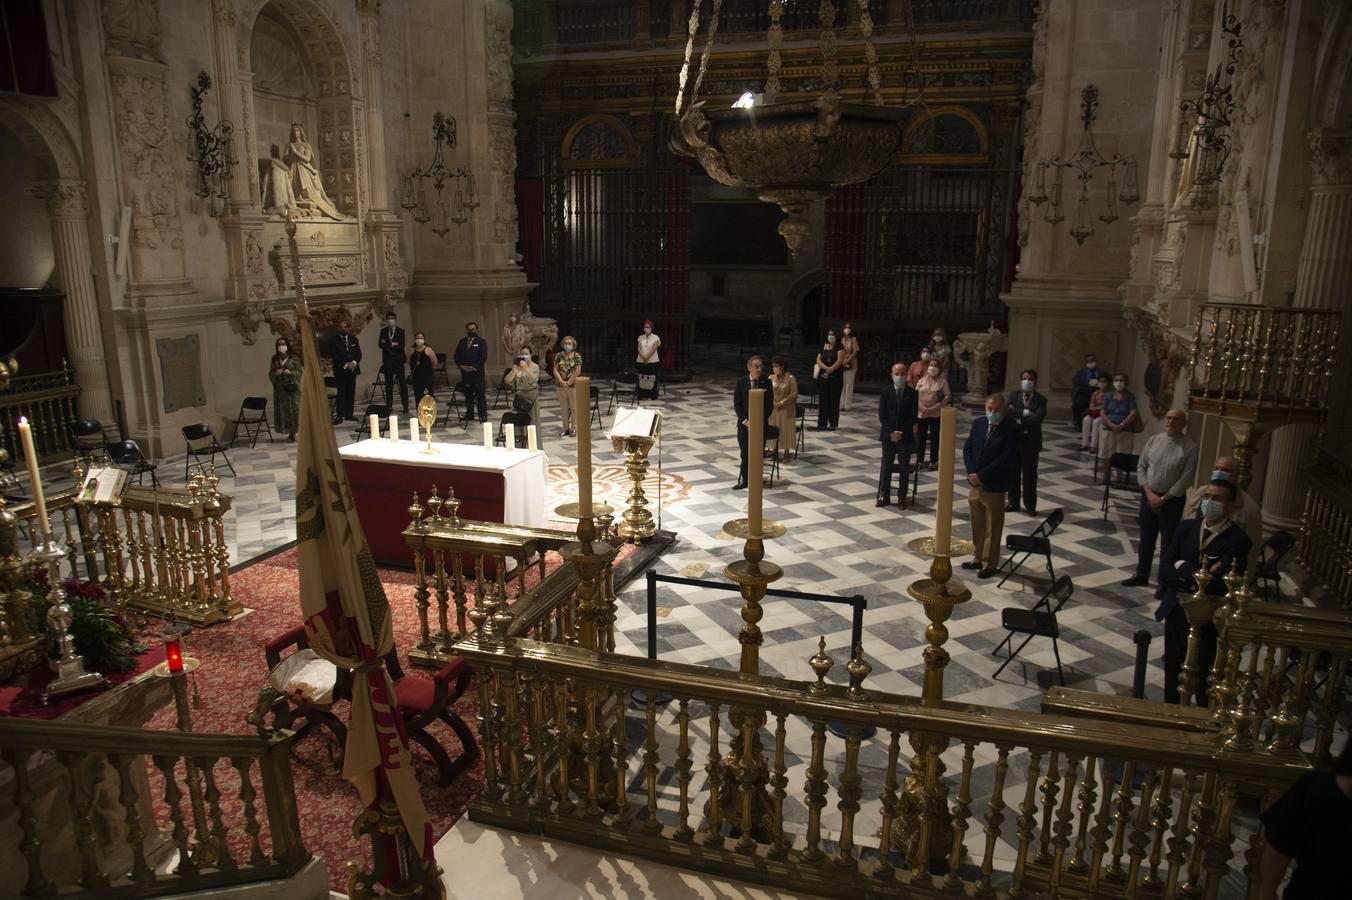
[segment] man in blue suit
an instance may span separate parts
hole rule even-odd
[[[879,403],[880,439],[882,450],[882,462],[875,506],[880,507],[889,505],[891,485],[895,466],[901,469],[901,481],[897,502],[898,508],[907,509],[907,470],[914,446],[918,407],[918,394],[906,381],[906,365],[899,362],[892,366],[891,375],[892,385],[881,390]]]
[[[1000,556],[1006,493],[1010,486],[1016,451],[1015,424],[1006,414],[1006,400],[1002,393],[988,394],[985,405],[985,416],[975,420],[964,448],[964,460],[969,486],[969,508],[974,546],[974,558],[962,564],[965,569],[978,570],[978,577],[989,578],[996,574]]]
[[[488,348],[487,343],[478,334],[477,322],[467,322],[466,327],[466,336],[460,340],[454,351],[453,361],[462,372],[460,390],[464,393],[466,405],[463,425],[467,426],[475,418],[476,402],[479,422],[487,422],[487,414],[485,370]]]

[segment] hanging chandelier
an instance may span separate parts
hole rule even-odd
[[[445,161],[444,148],[454,149],[456,145],[456,121],[454,117],[446,117],[439,111],[433,115],[434,157],[426,168],[415,168],[412,173],[404,178],[401,206],[412,213],[413,220],[420,224],[432,223],[432,232],[443,238],[450,230],[450,222],[458,226],[468,221],[469,213],[481,205],[474,176],[467,167],[450,168]],[[436,193],[429,210],[425,191],[425,183],[429,178]],[[448,202],[443,192],[448,186],[448,181],[455,185]]]
[[[1070,232],[1079,245],[1095,232],[1087,190],[1096,170],[1106,169],[1107,185],[1104,207],[1097,217],[1106,224],[1119,219],[1118,203],[1131,205],[1139,199],[1136,160],[1115,154],[1105,158],[1097,148],[1092,130],[1098,103],[1098,89],[1091,83],[1082,88],[1080,109],[1083,130],[1075,153],[1065,160],[1058,156],[1037,162],[1028,199],[1037,206],[1050,200],[1043,217],[1046,222],[1056,224],[1064,221],[1063,196],[1063,175],[1068,169],[1079,182],[1081,187]],[[1049,169],[1053,175],[1049,185],[1047,176]]]
[[[1168,154],[1173,159],[1187,159],[1197,153],[1192,180],[1195,189],[1193,206],[1206,209],[1214,198],[1215,189],[1231,150],[1230,128],[1233,121],[1236,105],[1233,95],[1233,77],[1243,51],[1242,26],[1237,16],[1230,13],[1226,7],[1222,11],[1221,34],[1228,39],[1228,54],[1225,63],[1218,63],[1213,73],[1208,76],[1203,92],[1195,100],[1182,100],[1178,145]]]
[[[764,93],[747,92],[728,109],[711,109],[699,97],[715,42],[722,0],[712,0],[707,35],[689,98],[686,90],[703,1],[696,0],[689,19],[689,34],[675,102],[677,129],[672,141],[675,152],[695,158],[711,178],[724,185],[751,189],[761,201],[778,204],[787,216],[777,227],[794,258],[811,228],[805,214],[813,201],[826,197],[834,187],[864,182],[883,170],[901,144],[903,110],[884,107],[867,0],[860,0],[859,29],[865,40],[868,82],[874,103],[847,103],[841,99],[835,2],[824,0],[819,5],[821,64],[819,71],[803,74],[819,76],[823,92],[814,99],[780,99],[783,0],[770,0]]]

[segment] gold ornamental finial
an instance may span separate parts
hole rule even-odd
[[[408,512],[413,521],[413,528],[416,530],[425,530],[426,524],[422,521],[424,513],[418,494],[415,490],[412,495],[412,503],[408,508]]]
[[[824,680],[834,665],[834,661],[826,652],[826,640],[823,635],[819,640],[819,646],[817,652],[807,660],[810,666],[816,675],[817,681],[808,688],[809,692],[813,694],[822,694],[827,692],[828,686]]]
[[[856,644],[854,655],[845,666],[851,682],[846,693],[851,700],[863,700],[868,696],[861,685],[872,669],[872,665],[865,659],[862,643]]]

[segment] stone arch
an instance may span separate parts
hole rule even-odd
[[[0,120],[18,137],[41,168],[43,177],[49,179],[84,180],[82,159],[75,142],[62,120],[49,109],[50,103],[36,101],[17,95],[0,95]]]
[[[1346,4],[1333,4],[1328,6],[1327,21],[1316,55],[1310,126],[1341,129],[1352,128],[1352,8]]]
[[[900,162],[915,164],[986,164],[989,160],[989,134],[986,125],[976,114],[966,107],[958,105],[947,105],[932,109],[913,117],[906,127],[903,136]]]
[[[261,16],[267,17],[283,25],[305,56],[303,63],[313,78],[318,110],[318,133],[309,138],[316,148],[326,193],[346,216],[360,216],[361,186],[360,169],[365,136],[359,96],[361,81],[353,53],[349,49],[342,31],[322,4],[313,0],[262,0],[241,19],[240,56],[246,65],[250,57],[255,29]],[[250,135],[250,146],[257,141]]]
[[[637,145],[632,135],[623,122],[614,116],[606,114],[590,114],[576,121],[565,134],[561,143],[560,154],[565,168],[629,168],[634,165],[638,155]]]

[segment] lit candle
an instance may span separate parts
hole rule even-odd
[[[748,467],[747,471],[748,489],[748,529],[752,537],[760,537],[762,533],[762,501],[764,449],[764,414],[765,390],[757,388],[749,390],[748,405]]]
[[[533,451],[538,450],[537,439],[537,430],[534,424],[527,426],[528,450]]]
[[[575,383],[574,410],[580,414],[575,417],[577,437],[577,476],[579,492],[579,515],[584,518],[592,516],[592,483],[590,415],[580,415],[590,410],[590,378],[585,376],[579,376]]]
[[[505,444],[506,449],[510,450],[515,448],[515,426],[509,423],[504,426]]]
[[[483,445],[485,449],[492,449],[493,443],[493,436],[491,424],[492,423],[486,422],[483,425]]]
[[[939,452],[940,460],[936,509],[937,515],[935,542],[936,554],[946,555],[951,547],[951,535],[954,482],[956,419],[956,409],[950,406],[941,410]]]
[[[37,455],[33,440],[31,427],[26,418],[22,417],[17,421],[20,434],[28,473],[32,487],[39,531],[46,540],[50,537],[50,525],[39,469]]]
[[[388,417],[389,435],[389,439],[393,441],[399,441],[399,422],[396,415],[391,415]]]
[[[369,433],[371,438],[379,438],[379,417],[372,413],[369,417]]]
[[[181,631],[175,628],[165,630],[165,655],[168,670],[170,674],[179,675],[184,673],[184,660]]]

